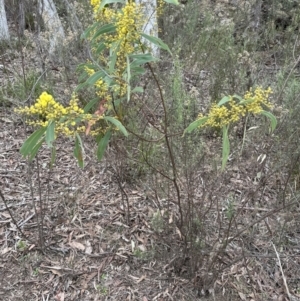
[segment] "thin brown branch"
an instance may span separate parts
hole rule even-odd
[[[20,233],[24,239],[30,240],[28,238],[23,232],[19,226],[18,223],[14,217],[14,216],[9,206],[8,205],[6,200],[1,190],[0,191],[0,196],[4,204],[6,209],[8,212],[13,222]],[[31,240],[30,242],[32,243]]]

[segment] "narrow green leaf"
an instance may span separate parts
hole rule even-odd
[[[118,98],[114,100],[114,104],[116,108],[118,108],[120,104],[124,102],[126,99],[126,97],[120,97],[122,98]]]
[[[102,0],[100,5],[99,9],[101,9],[105,7],[105,5],[113,3],[120,3],[124,4],[126,2],[122,0]]]
[[[137,77],[135,76],[145,74],[146,70],[142,67],[136,66],[132,66],[131,64],[131,73],[132,77]]]
[[[190,124],[186,129],[185,128],[184,135],[187,131],[187,133],[190,133],[198,127],[205,123],[208,119],[210,117],[203,117],[199,119],[198,119]]]
[[[74,155],[77,160],[80,167],[82,168],[84,167],[83,152],[83,147],[81,139],[78,133],[76,133],[75,138],[75,144],[74,151]]]
[[[113,74],[115,69],[115,66],[118,55],[118,53],[120,45],[120,41],[117,41],[113,43],[110,49],[110,60],[108,65],[109,67],[109,74]]]
[[[179,4],[178,0],[163,0],[167,3],[174,4],[175,5],[179,5]]]
[[[98,25],[99,24],[95,23],[93,25],[89,27],[82,33],[81,38],[81,39],[85,39],[89,37],[90,34]]]
[[[55,123],[54,121],[50,121],[50,123],[47,127],[46,134],[46,142],[48,146],[48,147],[52,147],[52,143],[55,139]]]
[[[76,87],[75,92],[77,92],[82,89],[86,87],[88,85],[87,82],[85,82],[80,84]]]
[[[108,75],[110,76],[105,76],[104,80],[108,86],[110,86],[115,83],[115,80],[113,75]]]
[[[55,163],[56,157],[56,149],[55,145],[53,145],[51,151],[51,155],[50,168],[52,168],[54,163]]]
[[[130,100],[131,90],[131,88],[130,84],[127,84],[127,104]]]
[[[141,36],[143,37],[152,43],[163,49],[167,51],[171,54],[172,54],[167,44],[166,44],[159,38],[147,35],[147,34],[142,33]]]
[[[42,138],[32,149],[30,153],[28,158],[30,162],[32,161],[41,147],[44,142],[45,142],[45,138]]]
[[[143,87],[138,87],[140,86],[136,87],[132,90],[132,93],[143,93],[144,91]]]
[[[238,99],[241,103],[243,100],[243,98],[241,96],[234,94],[233,97],[234,98]]]
[[[26,156],[30,154],[32,150],[42,137],[44,134],[47,128],[48,127],[43,127],[38,130],[37,130],[28,137],[25,141],[20,150],[20,153],[24,156]]]
[[[128,85],[131,79],[131,72],[129,56],[127,55],[126,54],[127,69],[127,81]]]
[[[224,96],[219,102],[217,105],[220,107],[221,106],[226,103],[230,100],[230,97],[228,96]]]
[[[101,35],[115,32],[116,30],[116,26],[113,24],[107,24],[103,26],[97,31],[96,32],[93,36],[92,38],[93,40],[100,36]]]
[[[80,82],[81,83],[86,80],[87,76],[84,71],[83,73],[82,70],[78,70],[82,73],[79,75],[78,82]]]
[[[111,137],[111,132],[110,130],[106,132],[106,133],[100,141],[98,145],[97,152],[97,157],[100,162],[104,154],[108,144]]]
[[[83,71],[86,73],[86,68],[93,69],[93,70],[97,70],[98,68],[98,66],[97,65],[90,62],[86,63],[83,63],[77,66],[77,70],[80,71],[84,72]],[[102,44],[103,43],[99,44],[102,45]]]
[[[240,104],[243,105],[251,103],[255,100],[251,98],[247,99],[242,99],[242,101],[240,101]]]
[[[78,64],[76,68],[76,71],[80,71],[84,70],[87,65],[91,65],[88,63],[80,63],[82,64]]]
[[[99,143],[104,136],[104,135],[105,134],[101,133],[99,134],[95,137],[96,143],[96,144],[100,144]]]
[[[95,98],[88,102],[84,108],[84,113],[88,113],[92,107],[93,107],[99,102],[99,98],[97,98],[99,97]]]
[[[223,171],[225,169],[228,159],[230,152],[230,147],[228,133],[228,126],[224,126],[223,129],[223,135],[222,152],[222,166],[221,170]]]
[[[111,57],[111,59],[109,63],[109,71],[111,75],[114,71],[115,69],[115,66],[117,58],[117,54],[115,52]]]
[[[104,119],[110,122],[118,128],[124,135],[125,136],[127,137],[128,136],[128,132],[127,131],[120,121],[110,116],[105,116]]]
[[[94,74],[89,77],[89,78],[86,82],[87,84],[92,86],[100,79],[104,78],[105,74],[104,72],[100,70],[100,71],[95,72]]]
[[[130,65],[130,61],[128,55],[126,56],[127,64],[127,102],[129,102],[130,101],[131,89],[130,83],[131,77]]]
[[[274,131],[277,125],[277,120],[275,116],[271,113],[267,111],[263,111],[260,113],[270,119],[271,125],[271,130]]]
[[[95,70],[95,66],[92,64],[81,64],[77,66],[76,70],[79,74],[80,73],[78,80],[81,83],[86,80],[87,77],[89,76],[86,71],[86,68],[93,69]]]
[[[95,54],[100,55],[103,50],[107,48],[105,44],[104,43],[100,43],[95,51]]]
[[[133,59],[132,64],[131,62],[131,67],[136,66],[142,65],[149,62],[153,61],[157,61],[158,59],[152,56],[151,54],[147,53],[145,54],[140,54],[130,55],[130,58]]]

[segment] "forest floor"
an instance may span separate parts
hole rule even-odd
[[[151,219],[158,208],[156,203],[145,195],[137,186],[125,188],[130,207],[129,224],[127,221],[126,212],[118,184],[106,164],[95,161],[93,151],[86,145],[86,166],[81,171],[72,155],[72,146],[65,143],[59,143],[57,147],[57,161],[52,172],[48,172],[49,155],[45,148],[39,156],[40,185],[36,176],[37,166],[26,162],[19,152],[20,146],[29,133],[10,108],[2,108],[0,113],[1,125],[0,135],[1,163],[0,176],[1,190],[14,217],[28,239],[21,237],[2,201],[0,208],[0,233],[1,237],[0,260],[0,300],[122,300],[198,300],[197,291],[190,280],[174,275],[172,263],[176,257],[176,249],[181,246],[180,237],[174,234],[173,245],[164,244],[164,239],[151,228]],[[38,231],[36,215],[32,204],[34,200],[38,212],[42,201],[46,210],[43,225],[43,236],[46,247],[42,252],[38,247]],[[33,199],[30,188],[32,184]],[[38,195],[41,189],[41,200]]]

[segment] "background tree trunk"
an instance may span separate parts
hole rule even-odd
[[[46,31],[49,33],[49,53],[52,57],[58,49],[62,47],[65,36],[63,27],[59,17],[54,3],[53,0],[39,0],[39,12],[42,17]]]
[[[6,15],[4,3],[4,0],[0,0],[0,40],[8,40],[10,37],[8,29],[8,27]]]
[[[22,36],[24,35],[25,25],[25,13],[24,0],[18,0],[18,14],[17,18],[18,22],[18,32],[20,36]]]
[[[146,17],[146,21],[143,32],[149,35],[156,37],[158,37],[158,30],[157,9],[157,5],[156,0],[137,0],[136,2],[142,5],[144,9],[143,11]],[[152,44],[148,46],[150,46],[152,54],[156,57],[159,57],[160,51],[159,53],[159,48],[155,45]]]

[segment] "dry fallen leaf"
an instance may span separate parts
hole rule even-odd
[[[1,216],[5,216],[4,217],[9,219],[10,220],[11,218],[10,214],[5,212],[1,212]]]
[[[55,300],[58,301],[64,301],[64,292],[62,292],[58,293],[55,297]]]
[[[140,283],[141,282],[145,279],[146,279],[146,275],[142,275],[142,277],[136,281],[136,283]]]
[[[169,224],[172,224],[173,222],[173,213],[171,213],[169,219]]]
[[[179,236],[180,239],[182,239],[182,236],[181,232],[177,226],[176,228],[176,232]]]
[[[92,247],[90,241],[86,241],[86,245],[85,252],[87,254],[91,254],[92,252]]]
[[[104,104],[108,101],[105,99],[103,99],[99,104],[98,108],[94,114],[98,116],[102,116],[103,114],[106,110],[106,107],[105,109]],[[90,133],[92,125],[95,123],[95,120],[90,120],[87,125],[85,134],[88,135]]]
[[[80,243],[75,241],[71,241],[70,243],[69,241],[69,245],[72,247],[80,250],[83,251],[85,250],[85,246],[84,245]]]
[[[97,272],[93,272],[84,279],[83,280],[81,283],[83,291],[84,289],[85,291],[88,287],[88,283],[99,273]]]
[[[238,292],[239,296],[240,296],[241,300],[246,301],[247,299],[245,295],[246,294],[244,294],[240,292]]]
[[[59,276],[60,278],[63,274],[57,270],[51,269],[49,270],[54,274]]]
[[[144,252],[148,249],[143,245],[138,245],[138,248],[143,252]]]
[[[1,251],[1,255],[3,255],[10,251],[11,250],[13,249],[11,248],[6,247],[2,250]]]

